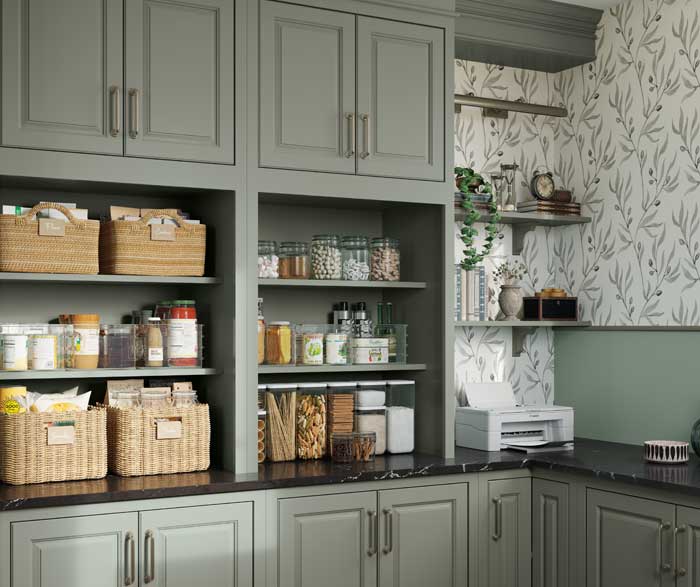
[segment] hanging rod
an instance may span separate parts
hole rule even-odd
[[[516,112],[547,116],[559,117],[563,118],[568,116],[568,111],[566,108],[534,104],[518,101],[501,100],[493,98],[487,98],[475,96],[455,94],[455,107],[456,111],[460,111],[462,106],[476,107],[484,109],[485,113],[499,112]]]

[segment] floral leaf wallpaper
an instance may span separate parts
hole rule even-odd
[[[587,225],[534,231],[526,239],[522,257],[530,272],[523,282],[526,293],[549,286],[562,287],[579,297],[581,318],[600,326],[700,325],[700,3],[695,0],[631,0],[606,11],[598,29],[598,58],[592,63],[555,75],[462,61],[456,61],[456,92],[568,107],[568,118],[559,119],[512,113],[507,120],[483,118],[479,110],[464,108],[455,123],[455,164],[474,167],[487,175],[498,170],[501,161],[519,163],[518,200],[529,199],[528,182],[534,170],[551,171],[559,187],[571,189],[592,222]],[[506,329],[493,328],[487,346],[480,342],[486,334],[457,332],[457,397],[468,381],[509,379],[525,404],[553,401],[553,332],[541,328],[529,339],[521,358],[511,359]],[[494,254],[507,255],[511,249],[504,245]],[[468,354],[478,347],[483,356]]]

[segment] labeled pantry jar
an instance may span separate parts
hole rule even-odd
[[[294,340],[292,328],[289,322],[280,321],[282,322],[271,322],[267,327],[265,333],[265,360],[266,364],[275,365],[286,365],[293,364],[294,360]]]
[[[367,238],[363,236],[347,236],[342,238],[342,279],[352,281],[367,281],[370,277],[370,259],[369,242]]]
[[[372,239],[371,246],[371,279],[374,281],[400,281],[400,259],[399,240],[394,238],[382,237]]]
[[[342,258],[340,240],[339,236],[331,235],[315,235],[312,240],[311,253],[312,278],[318,280],[339,280],[342,276],[341,264]]]
[[[282,242],[280,246],[279,259],[279,279],[310,279],[309,245],[304,242],[291,242]]]
[[[258,278],[266,278],[275,279],[279,277],[279,259],[277,242],[269,240],[258,240],[258,257],[257,262],[258,274]]]
[[[77,369],[97,369],[99,361],[100,339],[100,316],[96,314],[72,314],[69,319],[73,326],[74,338],[74,355],[73,366]]]
[[[200,367],[199,338],[196,305],[193,300],[174,300],[171,304],[168,314],[166,334],[168,366],[177,367]]]

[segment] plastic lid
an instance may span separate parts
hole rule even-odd
[[[356,412],[385,412],[386,410],[386,406],[357,406],[354,408]]]
[[[382,387],[386,386],[387,382],[385,381],[362,381],[357,384],[361,387]]]
[[[258,384],[257,388],[259,392],[260,391],[264,391],[267,390],[268,386],[267,384]]]
[[[387,386],[388,385],[415,385],[415,380],[390,380],[386,381]]]
[[[149,323],[159,323],[161,322],[161,318],[159,317],[149,317],[148,320]]]
[[[357,382],[328,382],[327,385],[330,388],[351,387],[355,388],[357,386]]]
[[[299,389],[324,389],[327,387],[326,383],[301,383],[297,385]]]
[[[270,321],[269,326],[289,326],[291,322],[287,321],[276,321],[275,322],[271,322]]]
[[[193,300],[175,300],[171,302],[174,305],[195,305],[195,301]]]
[[[297,386],[296,384],[290,384],[267,384],[267,390],[271,392],[277,392],[285,390],[296,390]]]

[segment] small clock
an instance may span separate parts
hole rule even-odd
[[[553,198],[555,191],[555,185],[552,173],[547,172],[545,173],[540,173],[536,171],[530,183],[530,190],[533,196],[538,199],[547,201]]]

